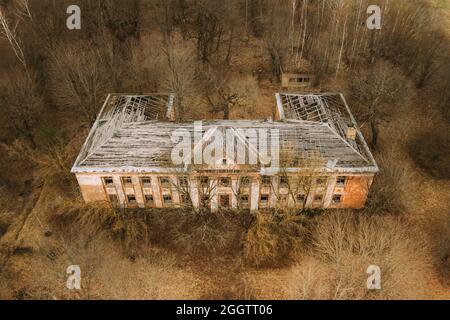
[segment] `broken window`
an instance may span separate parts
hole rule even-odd
[[[170,177],[161,177],[159,178],[161,187],[167,188],[171,187],[171,182],[169,178]]]
[[[280,187],[285,188],[287,188],[289,185],[289,178],[286,176],[281,176],[280,179]]]
[[[137,203],[135,195],[130,194],[128,195],[127,196],[127,200],[128,204],[132,205],[136,205]]]
[[[154,202],[154,200],[153,195],[149,195],[147,194],[143,197],[145,197],[145,204],[148,206],[153,206]]]
[[[172,204],[172,196],[170,195],[163,195],[163,201],[165,205],[169,205]]]
[[[112,187],[114,186],[114,182],[112,177],[103,177],[103,181],[105,186],[108,187]]]
[[[269,195],[267,194],[262,194],[260,197],[260,201],[261,205],[266,205],[268,203],[269,199]]]
[[[132,184],[132,178],[129,176],[125,176],[127,177],[122,177],[122,182],[124,186],[132,186],[133,182]]]
[[[241,187],[248,187],[250,184],[250,178],[248,177],[241,177],[240,179],[240,183]]]
[[[184,176],[180,177],[179,178],[179,186],[184,189],[188,188],[188,178]]]
[[[229,208],[230,206],[230,196],[228,195],[220,195],[219,198],[219,204],[221,208]]]
[[[320,177],[316,178],[316,185],[321,186],[325,184],[326,180],[326,178],[324,177]]]
[[[207,206],[209,205],[210,198],[211,197],[207,195],[203,195],[201,199],[202,203],[201,201],[202,206],[206,207]]]
[[[142,186],[145,188],[151,188],[151,178],[149,177],[142,177],[141,180]]]
[[[287,205],[288,201],[288,196],[286,195],[280,195],[279,198],[280,205],[285,206]]]
[[[220,186],[223,187],[230,187],[231,185],[231,178],[227,177],[221,177],[219,181],[220,181]]]
[[[249,196],[247,195],[241,195],[240,198],[240,203],[241,207],[245,207],[244,208],[249,206]]]
[[[269,176],[265,176],[265,175],[261,177],[262,181],[262,185],[265,187],[266,187],[270,186],[271,182],[271,177]]]
[[[298,77],[293,77],[289,78],[289,82],[292,83],[306,83],[310,81],[310,79],[306,77],[301,77],[302,76]]]
[[[333,194],[332,201],[334,204],[338,204],[342,202],[342,195],[338,194],[335,194],[334,196]]]
[[[346,178],[345,176],[338,176],[336,182],[336,186],[339,187],[343,187],[345,186]]]
[[[318,194],[320,195],[315,195],[314,198],[314,202],[322,202],[323,196],[324,195]]]
[[[296,200],[298,203],[302,203],[303,204],[306,198],[306,195],[304,194],[297,194],[296,196]]]
[[[185,204],[188,203],[188,195],[183,193],[181,194],[180,195],[180,202],[181,204]]]
[[[201,177],[200,178],[200,183],[202,187],[209,187],[209,178],[207,176],[203,176]]]

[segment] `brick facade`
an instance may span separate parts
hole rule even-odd
[[[201,180],[207,176],[195,176],[187,178],[187,183],[185,187],[176,176],[164,174],[155,175],[131,174],[108,174],[86,173],[76,175],[84,200],[89,203],[103,201],[114,202],[121,207],[169,207],[179,207],[192,203],[196,208],[204,202],[214,211],[222,207],[235,208],[247,208],[253,210],[277,207],[299,208],[305,206],[309,208],[349,208],[356,209],[364,207],[370,185],[373,179],[373,174],[357,175],[330,175],[310,178],[307,187],[295,185],[295,176],[286,177],[274,176],[267,178],[269,182],[263,180],[261,176],[253,174],[245,176],[239,175],[219,175],[209,176],[205,186]],[[244,178],[249,181],[244,184]],[[191,202],[185,199],[191,198]]]

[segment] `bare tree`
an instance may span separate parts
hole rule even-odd
[[[42,144],[40,151],[39,153],[27,143],[25,143],[21,140],[15,140],[11,145],[1,144],[0,146],[12,156],[18,159],[24,160],[33,165],[37,166],[37,173],[39,178],[44,179],[55,177],[57,177],[58,182],[72,182],[73,177],[70,171],[75,154],[75,150],[71,149],[67,141],[60,136],[56,136]]]
[[[14,26],[12,26],[12,22],[8,19],[4,10],[0,6],[0,37],[6,38],[10,45],[10,46],[18,60],[25,69],[27,69],[27,65],[23,49],[23,45],[21,40],[17,32],[17,24]]]
[[[176,116],[178,121],[182,120],[185,114],[186,108],[186,99],[190,96],[195,94],[197,90],[196,86],[197,76],[197,63],[196,56],[190,48],[186,47],[174,47],[171,41],[169,41],[164,51],[167,59],[168,71],[166,78],[166,86],[169,91],[175,94],[177,105],[177,111]]]
[[[3,106],[0,112],[2,116],[1,118],[6,120],[5,125],[10,127],[23,138],[27,141],[32,148],[36,147],[34,131],[39,113],[42,111],[42,98],[38,92],[36,75],[25,73],[21,70],[10,70],[4,77],[0,83],[0,100]]]
[[[362,123],[369,123],[371,131],[371,142],[372,148],[376,148],[378,140],[378,130],[379,122],[385,119],[392,109],[399,106],[404,100],[407,95],[406,92],[408,89],[406,81],[401,75],[401,71],[397,70],[393,73],[393,66],[385,63],[380,63],[367,70],[362,70],[360,74],[355,74],[352,77],[351,87],[352,93],[351,97],[356,101],[355,105],[361,106],[357,111],[357,115],[362,121]]]
[[[31,13],[29,2],[28,0],[16,0],[16,2],[18,9],[18,14],[22,16],[27,17],[31,20],[33,20],[33,17]]]
[[[129,58],[129,51],[126,45],[127,41],[133,38],[135,39],[139,37],[139,0],[133,0],[124,2],[120,2],[108,0],[103,0],[100,2],[101,12],[105,26],[107,27],[113,36],[114,44],[114,54],[118,55],[124,58]]]
[[[274,3],[270,8],[270,18],[269,23],[270,27],[265,37],[266,46],[270,57],[272,68],[272,75],[279,79],[281,74],[282,63],[286,55],[289,51],[289,42],[288,42],[290,26],[289,27],[290,15],[290,8],[285,6]]]
[[[63,46],[56,49],[51,52],[52,58],[52,63],[50,72],[51,76],[51,92],[56,105],[70,109],[76,113],[81,114],[84,120],[88,123],[92,123],[95,119],[98,111],[105,97],[106,92],[111,89],[111,83],[108,70],[105,65],[105,61],[99,50],[92,48],[88,48],[81,50],[79,48]]]
[[[223,112],[223,119],[229,119],[231,110],[236,107],[244,107],[253,103],[256,99],[258,92],[256,80],[251,77],[246,77],[242,76],[237,78],[232,77],[230,72],[227,68],[221,67],[216,68],[208,68],[204,74],[203,80],[205,84],[205,96],[208,103],[213,112]]]

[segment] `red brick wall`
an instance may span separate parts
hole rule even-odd
[[[342,203],[340,207],[343,208],[351,208],[355,209],[364,208],[370,186],[373,180],[373,175],[368,176],[364,176],[349,176],[347,179],[346,184],[344,188],[344,195]]]

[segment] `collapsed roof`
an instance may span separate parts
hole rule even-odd
[[[280,121],[252,120],[218,120],[201,122],[203,138],[200,142],[204,148],[211,140],[212,131],[225,137],[228,130],[233,130],[241,138],[247,142],[245,132],[264,130],[268,132],[275,130],[279,136],[280,165],[288,171],[300,171],[310,168],[327,172],[377,172],[378,168],[341,94],[304,95],[276,93],[278,111],[280,116]],[[107,100],[94,125],[73,167],[71,172],[165,172],[175,168],[171,158],[171,154],[178,141],[173,142],[173,133],[182,130],[191,134],[192,146],[199,142],[194,140],[195,122],[177,123],[168,121],[173,110],[173,95],[150,95],[142,96],[120,95],[110,95]],[[271,168],[258,162],[252,169],[269,173]],[[347,138],[346,131],[348,127],[355,127],[357,133],[354,139]],[[270,154],[270,143],[258,146],[260,152]],[[225,163],[217,168],[225,169],[229,159],[225,159]]]

